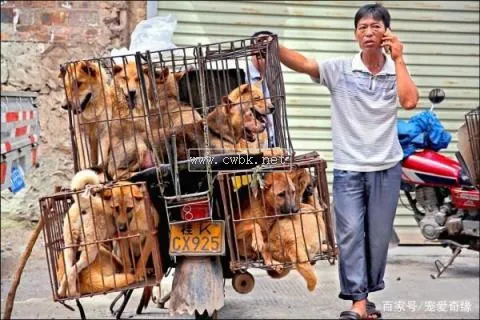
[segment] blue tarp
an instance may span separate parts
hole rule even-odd
[[[405,158],[412,154],[419,149],[430,149],[437,151],[447,147],[451,140],[451,134],[445,130],[436,115],[430,111],[424,111],[414,116],[408,121],[398,119],[397,126],[399,140],[403,150]]]

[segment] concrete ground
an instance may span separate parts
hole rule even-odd
[[[435,272],[434,260],[438,258],[443,262],[447,261],[450,255],[450,250],[442,247],[399,247],[390,250],[386,275],[386,290],[372,294],[371,298],[383,312],[384,319],[406,318],[425,319],[479,319],[479,253],[465,250],[455,261],[452,267],[438,279],[432,279],[429,275]],[[313,293],[307,291],[304,280],[295,272],[280,280],[271,279],[262,271],[252,271],[257,284],[251,293],[244,295],[236,293],[231,286],[231,281],[226,281],[226,293],[225,306],[219,313],[219,318],[241,319],[281,318],[285,319],[300,318],[330,319],[338,317],[341,311],[349,307],[349,302],[337,298],[339,285],[337,274],[337,265],[331,265],[321,260],[316,266],[319,284]],[[37,244],[27,265],[18,288],[12,316],[13,319],[30,319],[34,318],[69,319],[79,318],[79,313],[53,302],[42,238]],[[2,225],[2,268],[1,293],[2,315],[5,301],[17,263],[30,232],[25,229],[13,228],[4,229]],[[94,319],[113,318],[109,312],[108,307],[116,294],[111,294],[81,299],[87,318]],[[141,293],[139,289],[134,291],[132,298],[127,306],[122,318],[143,319],[171,318],[167,310],[159,309],[152,302],[142,315],[136,315],[135,310]],[[171,281],[170,277],[164,280],[166,285]],[[191,315],[183,318],[193,318]],[[68,303],[75,306],[73,302]]]

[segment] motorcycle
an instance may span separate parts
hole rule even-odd
[[[435,264],[438,273],[430,276],[434,279],[440,277],[453,262],[463,249],[480,251],[480,185],[479,180],[480,142],[479,138],[480,126],[480,108],[476,107],[465,116],[468,130],[468,137],[459,135],[459,146],[463,145],[462,151],[456,151],[456,160],[446,156],[439,152],[429,148],[418,150],[404,158],[402,165],[402,190],[407,198],[415,220],[419,227],[424,238],[433,241],[440,241],[443,246],[452,248],[452,255],[446,265],[436,259]],[[444,101],[445,95],[443,89],[434,89],[428,94],[432,105],[429,112],[432,113],[436,105]],[[470,143],[466,142],[467,137]],[[465,159],[469,159],[468,164]]]

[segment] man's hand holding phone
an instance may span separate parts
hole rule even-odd
[[[385,49],[386,53],[391,55],[391,56],[394,61],[403,56],[403,45],[399,40],[397,36],[393,34],[389,28],[387,28],[387,30],[384,35],[382,39],[382,45]]]

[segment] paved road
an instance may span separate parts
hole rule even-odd
[[[435,272],[434,261],[437,257],[446,262],[451,250],[439,247],[396,247],[389,252],[386,280],[387,288],[383,291],[370,296],[384,312],[384,318],[446,319],[479,319],[479,253],[465,250],[457,259],[452,267],[439,279],[431,279],[430,274]],[[250,294],[240,295],[232,289],[230,281],[227,281],[225,306],[219,313],[219,318],[249,318],[253,319],[268,318],[288,319],[297,318],[306,318],[327,319],[338,318],[339,313],[349,306],[349,302],[337,298],[338,290],[337,265],[332,266],[322,261],[316,265],[319,283],[315,292],[309,293],[302,278],[295,272],[280,280],[272,280],[262,271],[255,272],[256,286]],[[12,318],[43,318],[72,319],[79,318],[79,314],[68,310],[61,305],[52,301],[48,273],[44,259],[44,249],[39,241],[27,266],[18,291]],[[107,308],[115,295],[111,295],[82,299],[87,318],[93,319],[112,318]],[[142,316],[135,315],[135,309],[142,290],[136,290],[124,313],[123,318],[171,318],[166,310],[159,309],[151,303]],[[2,253],[2,284],[1,293],[3,310],[4,300],[11,284],[11,277],[19,253],[10,251]]]

